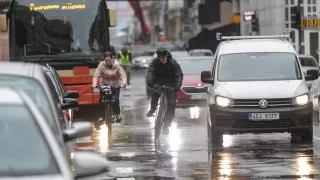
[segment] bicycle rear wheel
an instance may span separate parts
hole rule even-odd
[[[105,104],[105,122],[108,129],[108,139],[112,138],[111,137],[112,129],[112,112],[111,107],[109,102]]]

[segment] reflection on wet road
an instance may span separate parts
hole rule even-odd
[[[169,135],[161,135],[161,149],[156,150],[153,142],[154,136],[154,118],[146,118],[145,115],[149,107],[149,101],[142,92],[145,92],[143,72],[135,73],[132,79],[132,89],[122,91],[121,98],[123,120],[120,124],[113,124],[112,137],[108,137],[108,129],[103,123],[96,127],[91,138],[94,142],[81,149],[93,150],[102,154],[110,161],[111,165],[110,171],[90,179],[125,179],[129,180],[152,179],[180,179],[184,180],[193,179],[226,179],[313,179],[320,179],[319,168],[320,130],[316,124],[314,131],[315,139],[313,143],[306,144],[298,143],[291,143],[289,134],[284,133],[255,135],[251,134],[237,135],[224,135],[222,147],[211,146],[207,139],[207,134],[206,109],[201,108],[181,109],[176,109],[176,117],[171,127]]]

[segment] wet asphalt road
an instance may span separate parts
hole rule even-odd
[[[174,179],[188,180],[195,179],[208,179],[212,180],[217,179],[293,179],[320,179],[320,133],[319,122],[314,122],[314,139],[313,143],[306,144],[298,143],[291,143],[289,134],[284,133],[255,135],[251,134],[237,135],[224,135],[224,139],[222,147],[212,147],[207,139],[206,109],[197,108],[187,109],[177,109],[175,118],[170,130],[169,135],[161,135],[161,149],[156,150],[153,141],[153,134],[154,118],[146,118],[145,115],[149,108],[149,101],[145,94],[145,84],[144,77],[145,71],[134,71],[132,75],[132,89],[121,91],[121,101],[123,117],[123,121],[119,124],[113,124],[112,139],[108,138],[107,128],[104,123],[95,129],[91,140],[83,140],[83,145],[80,149],[96,151],[106,157],[110,162],[111,167],[110,171],[97,176],[83,179],[107,179],[128,180],[157,179],[161,180]]]

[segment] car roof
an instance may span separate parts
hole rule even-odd
[[[177,61],[185,60],[196,59],[214,59],[213,56],[187,56],[189,57],[184,57],[176,58]]]
[[[231,54],[236,53],[255,52],[285,52],[294,53],[296,52],[292,45],[290,42],[278,39],[247,39],[243,40],[234,40],[221,42],[219,50],[219,54]]]
[[[42,70],[42,66],[34,63],[15,62],[0,62],[0,74],[11,75],[18,75],[33,78],[35,78],[39,80],[40,77],[38,76]]]
[[[0,88],[0,105],[17,104],[21,105],[24,104],[23,101],[17,92],[13,89],[8,87],[3,87],[5,88]]]

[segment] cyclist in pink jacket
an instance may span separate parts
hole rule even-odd
[[[126,87],[127,79],[126,75],[120,64],[116,59],[112,59],[112,53],[110,52],[105,52],[101,59],[101,61],[96,69],[95,74],[94,72],[93,78],[92,87],[97,87],[99,78],[101,78],[101,85],[120,86],[124,88]],[[113,104],[113,110],[116,117],[116,122],[121,122],[122,119],[120,115],[120,103],[119,99],[120,93],[120,89],[114,89],[113,95],[114,94],[115,101]],[[101,113],[101,117],[103,117],[104,111],[103,106],[101,106],[101,112],[99,109],[99,113]]]

